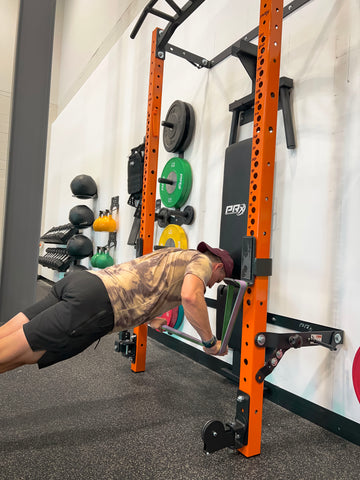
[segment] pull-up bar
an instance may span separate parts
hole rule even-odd
[[[168,25],[163,31],[161,37],[158,41],[157,50],[163,52],[165,51],[165,47],[177,28],[206,0],[190,0],[181,8],[172,0],[165,0],[172,9],[176,12],[174,16],[172,16],[166,13],[153,8],[158,0],[151,0],[145,7],[136,24],[130,35],[131,38],[134,39],[146,18],[149,13],[169,21]]]
[[[206,0],[190,0],[181,8],[176,4],[174,0],[165,0],[168,5],[176,12],[174,16],[160,10],[153,8],[159,0],[151,0],[144,8],[137,22],[130,35],[131,38],[134,39],[149,13],[169,22],[159,37],[156,49],[158,58],[164,58],[165,51],[185,59],[198,68],[212,68],[230,56],[234,56],[234,51],[238,50],[240,46],[244,41],[249,42],[257,37],[259,33],[259,27],[254,28],[237,41],[210,60],[181,48],[168,43],[178,26],[179,26]],[[287,5],[283,7],[283,18],[293,13],[311,0],[294,0]]]

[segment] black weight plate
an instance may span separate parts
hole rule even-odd
[[[184,135],[186,130],[187,118],[187,111],[185,103],[177,99],[170,107],[167,113],[165,120],[166,123],[172,124],[172,126],[164,126],[163,137],[163,143],[166,151],[171,152],[176,152],[180,151],[180,147],[184,142]]]
[[[193,107],[188,103],[183,102],[185,103],[186,115],[186,125],[183,139],[179,149],[180,152],[184,152],[187,149],[191,142],[193,136],[195,125],[195,115]]]

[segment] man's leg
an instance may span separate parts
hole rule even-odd
[[[21,324],[19,328],[6,336],[6,337],[0,339],[0,374],[26,364],[34,364],[44,355],[45,351],[38,351],[34,352],[31,348],[26,338]],[[12,320],[15,320],[15,316]],[[20,323],[21,319],[19,319]]]
[[[6,323],[4,325],[0,326],[0,340],[13,333],[22,327],[25,323],[29,322],[29,319],[22,313],[20,313],[16,315]]]

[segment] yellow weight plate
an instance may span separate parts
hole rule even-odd
[[[172,247],[184,249],[188,248],[187,236],[183,228],[177,225],[168,225],[164,230],[161,235],[159,242],[160,246]]]

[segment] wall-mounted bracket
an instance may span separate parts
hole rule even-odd
[[[202,432],[202,438],[204,442],[204,452],[209,454],[224,448],[238,449],[247,444],[248,432],[249,414],[250,398],[246,393],[239,390],[237,396],[236,417],[234,422],[228,423],[224,426],[222,422],[215,420],[208,421],[204,426]]]
[[[205,58],[186,50],[171,44],[167,44],[165,47],[165,51],[175,55],[186,60],[194,66],[199,69],[204,68],[211,68],[211,62]]]
[[[111,203],[110,212],[116,211],[117,214],[119,210],[119,196],[114,196],[113,198],[112,196]]]
[[[252,82],[252,92],[256,91],[255,90],[256,71],[257,57],[257,46],[251,43],[244,40],[240,40],[238,45],[233,45],[231,48],[232,55],[237,57],[241,61]]]
[[[309,346],[322,346],[332,351],[336,351],[338,345],[343,344],[344,334],[343,330],[325,330],[321,331],[301,332],[294,332],[281,334],[265,332],[258,333],[255,338],[255,345],[258,347],[264,347],[272,348],[273,350],[265,365],[256,373],[256,380],[258,383],[262,383],[267,375],[271,374],[288,349],[293,348],[299,348]]]
[[[148,14],[152,14],[161,18],[169,21],[169,23],[163,32],[161,39],[158,43],[156,57],[164,59],[166,51],[175,55],[188,61],[197,68],[212,68],[230,56],[234,55],[234,49],[236,50],[243,41],[249,42],[257,37],[259,32],[259,27],[254,28],[229,47],[228,47],[210,60],[181,48],[168,43],[176,28],[188,18],[205,0],[193,0],[188,2],[181,8],[172,0],[165,0],[175,11],[176,15],[172,16],[166,13],[153,8],[158,0],[151,0],[145,7],[130,35],[131,38],[134,39]],[[283,14],[284,18],[293,13],[311,0],[294,0],[284,7]]]
[[[107,247],[109,249],[113,247],[115,248],[117,245],[117,232],[111,232],[110,231],[109,236]]]
[[[286,140],[288,149],[293,149],[296,147],[293,122],[290,101],[290,94],[293,88],[293,79],[286,77],[281,77],[279,80],[279,93],[278,110],[282,110],[283,114],[283,118]],[[235,101],[229,105],[229,111],[232,112],[232,121],[229,144],[237,143],[238,127],[246,124],[254,120],[254,107],[255,95],[253,90],[252,93],[241,98]]]
[[[247,236],[242,238],[241,265],[241,279],[246,281],[248,284],[252,285],[254,282],[256,276],[272,276],[272,258],[256,258],[255,254],[256,248],[256,238],[251,236]]]

